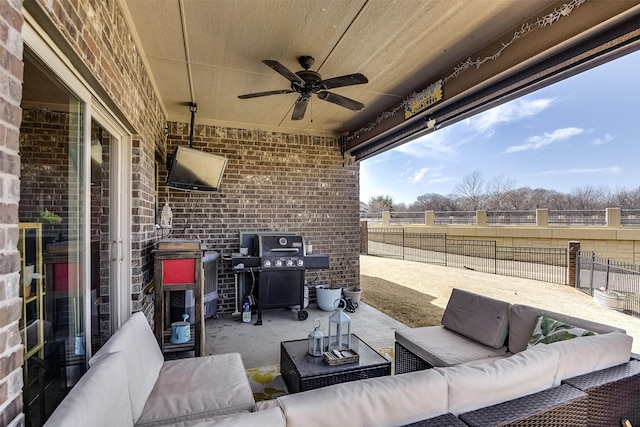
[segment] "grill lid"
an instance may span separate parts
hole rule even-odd
[[[260,257],[271,256],[281,256],[285,255],[292,256],[300,256],[304,255],[304,241],[302,235],[292,234],[272,233],[274,234],[258,234],[258,254]]]

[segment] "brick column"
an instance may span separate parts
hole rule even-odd
[[[580,241],[568,241],[568,259],[567,266],[568,264],[567,276],[567,284],[574,287],[576,286],[577,270],[577,255],[580,249]]]
[[[22,96],[23,70],[22,54],[23,50],[21,0],[4,1],[0,23],[3,29],[0,33],[0,43],[3,53],[3,60],[0,66],[0,79],[5,83],[0,86],[0,96],[3,107],[0,114],[0,156],[3,160],[0,164],[0,202],[0,302],[2,306],[0,313],[0,425],[24,425],[22,389],[23,382],[22,377],[23,349],[19,327],[19,323],[22,311],[22,302],[19,296],[20,276],[20,255],[17,248],[18,234],[18,206],[20,195],[20,161],[18,153],[19,146],[18,139],[22,113],[20,105]]]

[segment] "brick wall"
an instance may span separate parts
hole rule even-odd
[[[343,286],[350,286],[359,281],[359,164],[343,161],[336,138],[320,137],[196,125],[193,148],[228,157],[228,164],[222,180],[220,192],[208,194],[175,190],[166,188],[166,165],[159,166],[158,217],[164,204],[168,201],[173,213],[173,238],[199,238],[209,247],[222,253],[238,252],[240,231],[290,231],[299,233],[312,242],[314,253],[329,254],[331,269],[307,271],[307,279],[319,278]],[[219,274],[220,280],[218,310],[222,312],[234,311],[234,280],[229,261],[221,261]],[[168,148],[172,153],[177,145],[189,146],[189,123],[170,122],[169,127]]]
[[[19,176],[18,137],[21,118],[22,75],[23,75],[21,30],[23,23],[20,0],[2,1],[0,20],[0,54],[2,58],[0,65],[0,104],[2,113],[0,117],[0,352],[0,425],[20,425],[24,423],[22,396],[22,355],[23,349],[19,332],[19,321],[21,314],[21,300],[19,296],[19,253],[17,249],[18,233]]]

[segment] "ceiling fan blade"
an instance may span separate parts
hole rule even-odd
[[[364,104],[346,97],[330,92],[324,91],[317,94],[318,98],[338,105],[351,110],[356,111],[362,110],[364,108]]]
[[[294,91],[292,90],[275,90],[271,91],[268,91],[249,94],[241,95],[237,97],[241,99],[246,99],[260,97],[279,94],[285,94],[294,93]]]
[[[292,115],[291,120],[301,120],[304,116],[310,99],[310,95],[301,95],[297,100],[294,106]]]
[[[346,75],[323,80],[319,83],[324,86],[326,89],[330,89],[334,88],[368,83],[368,79],[364,75],[360,73]]]
[[[262,62],[286,78],[291,82],[295,82],[304,83],[304,80],[296,74],[277,61],[273,60],[263,60]]]

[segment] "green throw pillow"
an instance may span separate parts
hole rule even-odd
[[[547,344],[555,342],[567,340],[582,336],[588,336],[597,335],[594,332],[561,322],[546,316],[538,316],[536,325],[528,344],[528,348],[540,343]]]

